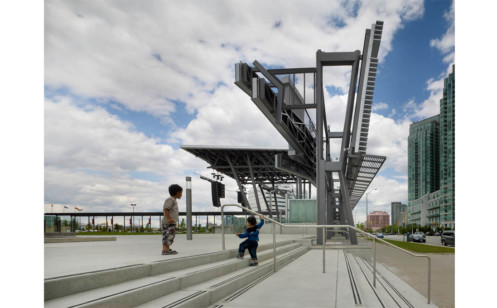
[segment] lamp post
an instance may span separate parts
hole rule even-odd
[[[366,229],[367,231],[369,227],[368,210],[368,194],[374,191],[375,191],[379,190],[376,188],[366,193]]]
[[[132,205],[131,203],[131,205],[133,209],[132,224],[131,228],[131,232],[133,232],[134,220],[134,207],[137,205],[133,203]]]

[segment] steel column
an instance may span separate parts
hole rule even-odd
[[[186,203],[187,223],[187,240],[192,240],[192,200],[191,181],[191,177],[187,175],[186,180]]]
[[[246,158],[248,165],[252,183],[256,202],[257,208],[259,212],[262,212],[259,199],[258,194],[256,187],[256,184],[254,180],[254,175],[250,160],[249,156],[247,154]]]

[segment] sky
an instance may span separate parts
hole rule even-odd
[[[368,195],[369,210],[390,211],[390,203],[396,201],[407,203],[407,139],[411,122],[438,114],[443,84],[454,62],[454,3],[448,0],[428,1],[411,0],[339,1],[293,1],[290,6],[287,1],[180,1],[44,1],[44,212],[75,212],[74,207],[82,208],[83,212],[132,211],[131,203],[137,204],[135,211],[160,211],[170,184],[177,183],[184,186],[186,176],[192,176],[193,211],[217,210],[211,205],[210,184],[198,176],[211,174],[207,163],[180,149],[180,145],[220,145],[288,148],[287,144],[242,90],[234,85],[234,65],[239,61],[251,63],[256,59],[267,67],[315,67],[315,54],[318,49],[328,52],[362,50],[365,30],[378,20],[384,21],[367,153],[387,156],[387,160],[369,188],[378,190]],[[325,69],[325,97],[328,122],[332,130],[342,129],[351,69]],[[234,180],[226,179],[226,197],[221,203],[236,203],[237,186]],[[365,221],[365,196],[353,211],[357,221]],[[185,199],[179,202],[180,210],[185,210]]]

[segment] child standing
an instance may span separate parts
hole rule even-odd
[[[164,217],[162,224],[162,255],[171,255],[179,253],[174,250],[170,249],[175,237],[175,233],[176,221],[178,221],[179,216],[178,205],[176,200],[181,198],[183,190],[182,187],[176,184],[174,184],[169,187],[169,191],[170,197],[166,199],[163,207]]]
[[[245,249],[248,249],[251,256],[252,264],[251,262],[250,266],[257,266],[258,262],[256,252],[258,246],[259,236],[258,238],[259,233],[259,229],[264,225],[264,215],[260,215],[261,221],[260,223],[256,225],[256,218],[253,216],[249,216],[247,219],[247,229],[243,234],[238,233],[234,234],[240,238],[248,238],[244,242],[240,243],[239,248],[239,252],[237,256],[238,259],[243,259]]]

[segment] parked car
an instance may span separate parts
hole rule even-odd
[[[413,242],[419,242],[426,243],[425,233],[419,231],[414,233],[409,236],[409,240]]]
[[[384,235],[381,233],[376,233],[376,235],[375,233],[376,237],[380,238],[384,238]]]
[[[435,236],[440,236],[440,233],[439,232],[435,232],[434,235]]]
[[[449,245],[455,246],[455,231],[443,231],[442,235],[441,236],[441,241],[442,245],[446,246]]]

